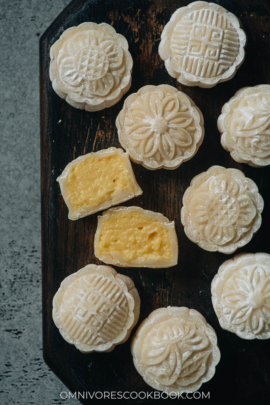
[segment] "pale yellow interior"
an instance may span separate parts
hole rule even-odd
[[[74,211],[87,206],[94,207],[98,206],[103,203],[112,200],[116,193],[122,191],[127,191],[134,192],[134,186],[127,165],[127,163],[123,155],[115,154],[104,157],[100,157],[97,155],[92,155],[72,168],[66,179],[66,187],[69,201],[72,205]]]
[[[112,257],[114,252],[120,252],[126,262],[134,261],[140,263],[142,263],[149,259],[155,260],[162,259],[172,260],[172,248],[170,240],[169,232],[159,220],[145,215],[137,211],[127,211],[125,212],[117,212],[113,213],[107,218],[103,220],[100,233],[100,237],[98,243],[98,256],[111,253]]]

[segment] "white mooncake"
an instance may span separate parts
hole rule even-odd
[[[227,254],[231,254],[237,249],[245,245],[252,239],[253,235],[261,226],[261,214],[263,209],[264,203],[256,185],[251,179],[245,177],[244,173],[236,169],[229,169],[219,166],[212,166],[208,170],[194,177],[185,193],[183,197],[183,206],[181,212],[181,219],[185,232],[189,239],[196,243],[202,248],[208,251],[218,251]]]
[[[162,168],[167,169],[175,169],[195,155],[204,138],[204,121],[201,111],[187,95],[173,87],[168,85],[163,85],[155,86],[149,85],[143,87],[136,93],[130,95],[125,101],[123,109],[119,114],[116,120],[116,124],[118,131],[119,140],[123,148],[127,151],[134,162],[141,164],[148,169],[154,170]]]
[[[98,266],[91,264],[64,279],[53,299],[53,319],[55,324],[63,337],[67,342],[76,346],[76,348],[83,352],[88,353],[95,351],[100,352],[107,352],[113,350],[116,345],[123,343],[129,338],[131,331],[138,321],[140,310],[140,300],[138,292],[134,285],[133,281],[128,277],[117,273],[112,267],[106,266]]]
[[[135,367],[146,383],[155,389],[174,395],[185,393],[191,393],[198,390],[204,382],[208,381],[215,375],[215,368],[220,359],[220,353],[217,343],[217,337],[213,328],[208,324],[203,316],[195,310],[182,307],[168,307],[158,309],[152,312],[141,324],[138,328],[135,335],[132,340],[131,350]]]
[[[160,57],[164,60],[166,69],[171,76],[175,78],[184,85],[191,86],[199,86],[205,88],[210,88],[221,82],[231,79],[244,61],[245,53],[244,48],[246,44],[246,36],[244,32],[240,27],[240,23],[237,17],[219,5],[202,1],[197,1],[176,10],[162,32],[159,48]]]
[[[244,339],[270,339],[270,255],[265,253],[258,253],[254,254],[248,253],[246,254],[240,254],[222,264],[212,282],[211,288],[212,292],[212,302],[219,321],[222,328],[234,333]]]
[[[68,164],[62,173],[57,179],[60,185],[62,195],[69,210],[68,218],[74,221],[78,219],[121,203],[142,194],[142,191],[136,181],[129,158],[128,154],[123,152],[123,150],[112,147],[107,149],[87,154],[79,157]]]
[[[129,89],[131,85],[131,74],[133,65],[133,61],[131,55],[128,50],[128,43],[124,36],[118,34],[112,26],[105,23],[98,24],[91,22],[86,22],[78,26],[67,29],[53,45],[50,51],[50,77],[53,88],[57,94],[75,108],[84,109],[88,111],[98,111],[116,104]]]
[[[265,84],[252,87],[241,88],[222,108],[222,113],[218,120],[218,128],[221,133],[221,143],[225,150],[229,151],[234,160],[241,163],[246,163],[254,167],[263,167],[270,164],[270,85]]]
[[[100,260],[108,264],[125,267],[137,267],[166,268],[176,265],[178,261],[178,244],[174,222],[170,222],[166,217],[159,213],[132,206],[133,207],[118,207],[110,209],[98,217],[98,224],[94,242],[95,256]]]

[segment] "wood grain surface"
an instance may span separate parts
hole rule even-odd
[[[169,76],[158,53],[161,32],[174,10],[191,2],[183,0],[74,0],[60,15],[43,35],[40,42],[41,153],[43,276],[43,336],[45,361],[71,391],[152,391],[134,368],[130,351],[130,340],[118,346],[110,353],[83,354],[64,341],[52,320],[52,299],[61,282],[65,277],[90,263],[100,263],[94,255],[93,242],[97,224],[97,214],[73,222],[67,219],[67,208],[62,198],[56,178],[69,162],[80,155],[112,146],[119,147],[115,120],[123,105],[125,97],[113,107],[94,113],[78,110],[72,107],[54,93],[49,78],[49,49],[66,28],[88,21],[109,23],[128,40],[134,63],[132,86],[128,94],[135,92],[141,87],[148,84],[169,84],[188,94],[202,111],[205,121],[205,138],[197,154],[192,159],[173,171],[160,170],[150,171],[136,164],[132,164],[138,183],[144,191],[143,195],[123,205],[135,205],[158,212],[175,221],[179,244],[179,265],[169,269],[117,269],[133,279],[141,297],[142,303],[139,323],[155,309],[166,306],[186,306],[202,313],[217,332],[222,357],[212,381],[202,385],[200,392],[210,392],[211,401],[250,399],[255,400],[270,399],[270,341],[246,341],[229,332],[221,329],[211,303],[210,284],[220,265],[227,259],[234,256],[204,251],[187,238],[180,220],[183,194],[193,177],[216,164],[229,168],[238,168],[256,182],[265,201],[262,226],[250,243],[236,252],[270,252],[269,234],[270,216],[270,167],[259,169],[235,162],[221,146],[217,123],[223,104],[241,87],[270,83],[270,2],[266,0],[216,1],[240,18],[248,39],[245,62],[233,79],[209,89],[183,86]]]

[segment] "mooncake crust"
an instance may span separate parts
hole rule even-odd
[[[242,253],[229,260],[225,261],[220,267],[211,284],[212,302],[221,327],[235,334],[241,338],[249,340],[257,339],[262,340],[270,338],[270,255],[265,253]]]
[[[196,176],[192,179],[191,184],[184,193],[183,200],[183,206],[181,210],[181,221],[184,227],[184,231],[189,239],[207,251],[218,251],[227,254],[234,253],[238,248],[247,244],[252,238],[254,233],[257,232],[261,225],[261,215],[264,205],[263,199],[259,193],[257,185],[250,179],[245,177],[244,173],[236,169],[229,169],[219,166],[212,166],[206,171]]]
[[[244,32],[240,27],[240,22],[236,16],[217,4],[202,1],[198,1],[176,10],[163,30],[159,47],[159,54],[161,58],[165,62],[165,66],[169,74],[184,85],[191,86],[197,86],[205,88],[210,88],[217,84],[231,79],[244,61],[245,55],[246,36]]]
[[[184,307],[172,307],[156,309],[140,324],[132,340],[131,347],[131,351],[135,367],[146,383],[155,389],[165,392],[171,395],[186,393],[191,393],[198,390],[204,382],[208,381],[214,376],[216,366],[220,359],[220,352],[217,343],[217,337],[213,328],[207,323],[205,319],[198,311]]]
[[[195,104],[191,98],[184,93],[169,85],[162,84],[158,86],[148,85],[143,87],[136,93],[132,94],[125,100],[123,108],[120,112],[116,120],[116,124],[120,144],[129,154],[131,159],[135,162],[143,165],[146,169],[154,170],[163,168],[169,170],[177,169],[182,163],[191,159],[197,152],[204,138],[204,121],[203,116],[200,110]]]
[[[94,351],[101,352],[108,352],[113,350],[116,345],[123,343],[128,339],[133,328],[138,321],[140,312],[140,298],[137,290],[132,280],[127,276],[120,274],[110,266],[90,264],[67,277],[63,280],[58,290],[53,299],[53,309],[52,314],[54,322],[62,336],[67,342],[74,345],[80,351],[86,353],[90,353]],[[116,296],[111,296],[113,291]],[[114,321],[114,327],[110,326]]]
[[[52,46],[50,50],[50,78],[53,88],[58,95],[65,100],[72,106],[79,109],[84,109],[88,111],[98,111],[116,104],[129,89],[131,85],[131,77],[133,62],[130,52],[128,50],[128,43],[124,36],[117,33],[111,25],[104,23],[98,24],[91,22],[84,22],[78,26],[67,29],[61,36]]]
[[[224,149],[230,152],[232,158],[239,163],[245,163],[253,167],[264,167],[270,164],[270,85],[265,84],[252,87],[246,87],[238,90],[235,94],[222,108],[222,112],[218,119],[218,128],[221,134],[221,143]]]

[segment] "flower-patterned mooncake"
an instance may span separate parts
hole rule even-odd
[[[248,253],[246,254],[240,254],[231,259],[226,261],[221,265],[217,274],[214,278],[211,285],[213,306],[222,328],[234,333],[244,339],[270,339],[270,255],[265,253],[258,253],[254,254]]]
[[[217,337],[213,328],[208,324],[203,316],[195,310],[182,307],[168,307],[158,309],[152,312],[141,324],[137,330],[131,344],[131,350],[135,367],[146,383],[155,389],[171,394],[191,393],[198,390],[204,382],[208,381],[215,375],[215,368],[220,359],[220,353],[217,343]]]
[[[217,251],[228,254],[232,253],[237,249],[245,245],[252,239],[253,235],[261,226],[261,214],[263,209],[264,203],[256,185],[251,179],[245,177],[244,173],[236,169],[229,169],[219,166],[213,166],[206,171],[194,177],[185,193],[183,197],[183,206],[181,212],[181,219],[185,232],[189,239],[196,243],[202,248],[208,251]]]
[[[98,111],[116,104],[129,89],[131,85],[131,74],[133,65],[133,61],[131,55],[128,50],[128,43],[124,36],[117,33],[113,27],[106,23],[98,24],[91,22],[86,22],[76,27],[72,27],[66,30],[51,48],[50,53],[51,60],[50,65],[50,77],[53,88],[58,95],[74,107],[91,111]]]
[[[223,106],[221,115],[218,120],[218,128],[221,133],[221,143],[225,150],[229,151],[234,160],[241,163],[246,163],[254,167],[263,167],[270,164],[270,85],[258,85],[258,86],[242,88]]]
[[[173,87],[168,85],[163,85],[155,86],[149,85],[143,87],[136,93],[130,95],[126,100],[123,108],[116,120],[116,124],[118,131],[119,140],[122,146],[129,154],[131,159],[135,162],[141,164],[145,167],[152,170],[163,168],[168,169],[176,169],[184,162],[192,158],[198,150],[203,140],[204,134],[204,121],[201,111],[187,95]]]

